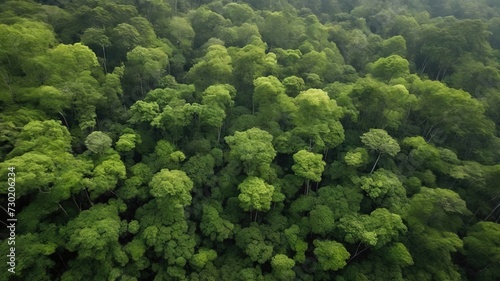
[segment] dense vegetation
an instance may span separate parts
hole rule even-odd
[[[500,138],[500,3],[492,0],[305,0],[194,1],[190,0],[71,0],[10,1],[0,3],[0,149],[1,207],[7,206],[7,167],[15,166],[17,211],[16,244],[17,261],[15,274],[7,272],[5,255],[10,247],[2,231],[0,280],[334,280],[338,281],[389,280],[500,280]]]

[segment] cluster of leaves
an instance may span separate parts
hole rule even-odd
[[[500,6],[494,1],[403,1],[331,0],[165,1],[121,0],[41,1],[3,1],[0,6],[0,179],[6,179],[11,166],[16,170],[16,273],[0,274],[2,280],[353,280],[500,280],[500,192],[500,141],[497,130],[500,124]],[[8,233],[1,232],[0,252],[9,253]],[[7,262],[0,262],[0,271],[7,272]],[[1,196],[0,205],[7,206],[7,196]],[[0,194],[7,195],[5,184]]]

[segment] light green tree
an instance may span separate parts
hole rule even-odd
[[[247,177],[242,183],[238,185],[238,189],[240,190],[240,194],[237,196],[240,202],[240,206],[246,211],[269,211],[273,197],[274,191],[274,186],[267,183],[263,180],[259,178],[255,177]],[[255,215],[255,221],[257,216],[257,212]]]
[[[306,183],[306,188],[305,193],[308,194],[310,187],[310,180],[317,182],[321,182],[321,176],[324,170],[326,163],[322,159],[322,155],[314,153],[305,150],[301,150],[294,154],[293,157],[295,163],[292,168],[296,175],[301,177],[305,179]]]
[[[85,145],[87,146],[88,150],[96,154],[102,155],[106,150],[110,148],[112,144],[112,140],[111,139],[107,134],[100,131],[95,131],[90,134],[87,137],[85,141]]]
[[[191,201],[191,196],[190,192],[193,187],[193,183],[184,171],[163,169],[161,171],[154,175],[149,185],[151,189],[150,193],[156,198],[160,199],[165,199],[175,204],[178,204],[182,206],[187,206]]]
[[[274,149],[272,144],[273,136],[267,132],[257,128],[253,128],[242,132],[235,132],[234,136],[228,136],[224,138],[229,145],[230,149],[230,157],[235,160],[239,161],[243,166],[245,172],[250,176],[256,176],[265,177],[269,175],[271,169],[270,165],[276,155],[276,151]]]
[[[400,150],[398,142],[391,137],[385,130],[379,129],[370,129],[369,132],[364,133],[361,137],[361,139],[365,146],[371,150],[378,152],[377,158],[370,172],[370,175],[374,171],[377,164],[383,154],[387,154],[391,156],[395,156]]]
[[[346,261],[350,256],[349,252],[345,248],[342,244],[335,241],[328,241],[314,240],[313,243],[315,247],[314,249],[314,253],[319,262],[319,266],[322,270],[326,271],[331,270],[336,271],[345,267],[347,263]]]
[[[342,109],[337,105],[336,101],[329,98],[327,93],[318,89],[310,89],[301,93],[293,100],[298,109],[292,113],[292,116],[295,127],[292,132],[300,137],[309,144],[309,150],[325,152],[325,149],[337,147],[344,139],[344,130],[339,120],[343,115]]]
[[[276,254],[271,260],[271,265],[273,269],[273,275],[279,280],[289,280],[294,279],[296,275],[292,268],[296,265],[294,260],[287,257],[286,255],[282,254]]]

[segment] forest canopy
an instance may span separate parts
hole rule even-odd
[[[0,206],[8,214],[7,207],[15,206],[16,227],[0,231],[0,281],[15,280],[45,281],[114,280],[120,281],[163,280],[258,280],[413,281],[500,280],[500,2],[488,0],[383,0],[268,0],[229,1],[191,0],[6,0],[0,6]],[[9,265],[10,252],[15,252],[15,266]],[[13,215],[1,217],[7,227]]]

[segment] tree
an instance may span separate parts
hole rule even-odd
[[[146,48],[138,46],[127,53],[127,61],[125,69],[124,78],[129,83],[138,83],[140,87],[142,97],[150,88],[155,88],[155,84],[164,73],[168,63],[168,55],[160,48]]]
[[[240,202],[240,206],[246,211],[267,211],[270,209],[274,191],[275,191],[274,186],[268,184],[263,180],[259,178],[255,177],[247,177],[242,183],[237,186],[240,191],[238,198]],[[255,214],[255,221],[257,217],[257,213]]]
[[[193,187],[193,183],[189,177],[183,171],[175,170],[162,169],[161,171],[154,175],[149,185],[151,189],[150,193],[156,198],[165,200],[169,202],[183,206],[187,206],[191,201],[191,197],[190,192]]]
[[[251,226],[242,229],[237,233],[235,238],[236,244],[253,262],[258,262],[260,265],[271,259],[273,250],[273,246],[263,239],[264,237],[260,230],[255,226]]]
[[[56,40],[54,34],[49,25],[38,21],[17,18],[18,20],[9,25],[2,23],[0,26],[0,42],[2,42],[0,46],[0,60],[2,63],[1,68],[5,70],[1,81],[9,88],[12,94],[11,81],[11,77],[27,74],[30,79],[24,79],[24,83],[33,82],[38,83],[37,79],[38,71],[36,69],[36,62],[35,58],[45,53],[49,47],[56,45]]]
[[[254,17],[254,12],[250,6],[249,6],[245,3],[237,3],[231,2],[233,3],[229,3],[223,7],[223,13],[224,17],[230,19],[233,24],[236,25],[240,25],[248,21],[253,17]]]
[[[301,150],[294,154],[293,157],[295,163],[292,168],[296,175],[305,178],[306,182],[306,188],[305,193],[307,194],[309,190],[309,181],[312,180],[316,182],[321,181],[321,174],[323,173],[326,163],[322,159],[322,155],[309,152],[305,150]]]
[[[7,254],[11,253],[10,249],[14,244],[7,242],[11,241],[15,241],[15,254],[17,255],[15,263],[15,273],[13,274],[9,272],[1,277],[0,280],[8,280],[9,276],[15,276],[18,278],[29,278],[32,280],[51,280],[51,276],[48,272],[56,264],[48,257],[56,252],[57,244],[53,239],[57,237],[42,237],[31,233],[24,235],[19,235],[13,240],[4,239],[0,245],[0,249],[4,250]],[[52,225],[50,231],[55,235],[55,225]],[[2,264],[1,269],[6,271],[10,268]]]
[[[206,54],[188,71],[185,78],[189,82],[195,84],[196,88],[200,91],[204,90],[211,85],[232,83],[233,70],[232,59],[229,55],[226,48],[220,45],[212,45],[207,48]]]
[[[88,189],[90,192],[90,198],[95,199],[99,196],[110,190],[114,190],[116,187],[119,180],[125,179],[126,175],[126,171],[125,166],[117,154],[112,154],[111,156],[107,156],[104,161],[96,166],[93,171],[93,178],[89,180],[88,185]]]
[[[335,220],[334,215],[330,208],[325,205],[317,205],[310,213],[310,218],[309,216],[311,227],[312,233],[319,234],[325,237],[329,232],[333,230],[335,226],[334,225]]]
[[[48,154],[51,152],[69,152],[71,147],[71,136],[67,128],[61,125],[61,123],[54,120],[46,120],[44,121],[33,121],[26,124],[22,129],[17,138],[14,149],[9,153],[8,157],[17,156],[30,151],[35,151],[44,154]]]
[[[400,150],[399,144],[384,130],[380,129],[370,129],[369,132],[364,133],[361,137],[362,142],[371,150],[377,151],[379,153],[375,162],[370,172],[370,175],[374,171],[377,164],[380,158],[383,154],[387,154],[391,156],[395,156]]]
[[[416,96],[410,93],[408,88],[402,84],[392,85],[388,85],[370,78],[361,78],[356,81],[356,83],[348,95],[352,102],[355,106],[359,116],[356,121],[357,125],[366,128],[381,128],[398,129],[401,125],[405,125],[408,121],[408,116],[414,109],[418,108],[418,100]]]
[[[182,50],[185,54],[189,54],[192,48],[195,36],[195,32],[191,26],[191,23],[185,18],[176,16],[169,19],[168,24],[168,33],[171,41]]]
[[[245,172],[250,176],[256,176],[267,177],[271,171],[270,165],[276,155],[275,151],[272,144],[273,136],[267,132],[257,128],[253,128],[242,132],[235,132],[234,136],[229,136],[225,137],[226,142],[230,145],[230,157],[242,164]]]
[[[295,76],[289,76],[284,79],[282,83],[284,87],[285,85],[285,91],[288,96],[292,97],[296,97],[299,93],[305,89],[305,84],[303,79],[299,77]]]
[[[343,217],[339,220],[339,229],[342,237],[346,242],[354,244],[358,243],[355,253],[352,256],[353,259],[370,248],[379,249],[391,242],[398,241],[399,237],[407,231],[407,228],[403,222],[401,216],[394,214],[383,208],[378,208],[368,215],[350,214]],[[361,249],[360,246],[364,244],[365,248]]]
[[[130,151],[134,149],[136,145],[141,143],[141,139],[139,134],[133,133],[126,133],[122,135],[121,135],[116,143],[116,150],[120,152],[126,152]]]
[[[409,62],[403,58],[398,55],[392,55],[385,58],[381,58],[376,61],[372,64],[368,64],[369,71],[377,78],[383,79],[384,82],[389,83],[394,78],[404,77],[409,75]]]
[[[215,250],[211,249],[203,249],[203,248],[198,251],[198,253],[194,254],[191,260],[190,259],[190,264],[197,270],[199,271],[204,268],[207,264],[207,263],[211,262],[217,258],[217,253]]]
[[[44,54],[37,57],[35,64],[31,65],[34,76],[40,84],[56,87],[60,92],[60,101],[55,103],[53,99],[57,97],[57,92],[51,91],[51,95],[56,97],[51,98],[41,97],[40,103],[45,106],[51,104],[56,106],[47,110],[52,114],[64,117],[63,112],[55,110],[62,109],[71,109],[70,114],[78,123],[81,130],[85,130],[94,128],[97,116],[96,110],[104,99],[101,84],[96,77],[95,72],[97,67],[99,66],[96,55],[86,46],[80,43],[77,43],[72,45],[60,44],[49,50]]]
[[[103,64],[105,72],[106,73],[108,73],[107,64],[106,48],[110,46],[111,42],[109,38],[105,33],[105,29],[91,27],[91,28],[86,29],[82,36],[81,37],[81,42],[86,45],[90,47],[92,47],[92,45],[96,45],[102,49],[103,60]]]
[[[277,65],[276,64],[276,57],[274,53],[266,53],[266,48],[264,44],[258,44],[263,42],[259,38],[254,40],[255,41],[241,48],[235,49],[229,49],[233,51],[231,54],[234,70],[235,86],[239,92],[244,92],[253,89],[253,82],[256,78],[272,74]]]
[[[110,148],[112,144],[112,140],[111,139],[107,134],[100,131],[95,131],[90,134],[86,137],[85,144],[90,151],[99,155],[103,154],[106,150]]]
[[[215,241],[222,242],[227,239],[233,237],[233,230],[235,226],[229,221],[221,217],[222,210],[222,206],[217,201],[212,204],[207,204],[203,206],[200,228],[202,232],[205,236],[209,237],[211,241]]]
[[[463,248],[463,243],[456,233],[463,224],[462,217],[471,213],[466,207],[465,203],[458,194],[450,190],[437,188],[433,189],[425,187],[422,187],[419,193],[414,195],[405,209],[402,217],[406,222],[408,229],[412,234],[409,239],[405,244],[412,256],[415,263],[414,267],[405,269],[406,273],[416,277],[411,280],[417,280],[418,276],[424,274],[429,281],[436,276],[440,276],[447,279],[453,279],[460,278],[460,274],[453,265],[451,254]]]
[[[437,81],[421,80],[414,81],[415,90],[415,94],[420,97],[419,104],[421,108],[421,113],[427,120],[423,133],[428,142],[435,136],[440,134],[447,135],[455,134],[460,137],[469,136],[467,140],[471,141],[476,137],[486,137],[492,134],[493,124],[484,115],[484,107],[479,101],[472,98],[470,94],[463,91],[449,88],[445,85]]]
[[[305,140],[309,145],[309,150],[320,151],[338,146],[344,139],[344,130],[341,123],[338,120],[342,117],[343,113],[342,109],[337,105],[336,101],[329,98],[326,92],[318,89],[310,89],[301,93],[293,100],[298,109],[292,113],[292,119],[296,127],[291,131]]]
[[[216,27],[229,25],[230,21],[226,19],[221,15],[210,10],[206,7],[202,7],[195,10],[191,10],[188,14],[188,18],[190,19],[192,27],[195,33],[194,42],[194,47],[198,48],[208,41],[208,39],[214,37],[213,35]]]
[[[346,261],[350,256],[349,252],[345,248],[342,244],[335,241],[328,241],[314,240],[313,243],[315,247],[314,249],[314,253],[318,260],[320,268],[325,271],[330,270],[336,271],[342,268],[347,264]]]
[[[399,211],[406,201],[406,191],[401,182],[395,174],[385,169],[379,169],[367,177],[363,176],[360,180],[361,184],[361,189],[365,191],[368,195],[377,205],[382,206],[394,211]]]
[[[382,55],[383,57],[387,57],[393,55],[397,55],[403,58],[406,57],[407,53],[407,45],[405,37],[401,36],[402,35],[398,35],[387,39],[383,41],[382,46]]]
[[[264,41],[274,48],[278,47],[287,49],[296,47],[297,40],[300,36],[300,34],[306,34],[304,28],[302,21],[294,14],[285,12],[274,12],[266,11],[264,15],[264,22],[259,26],[259,30],[262,35]]]
[[[139,45],[141,39],[139,31],[132,25],[125,23],[120,23],[114,27],[111,32],[111,37],[113,44],[114,48],[118,49],[119,53],[121,57],[125,57],[126,53],[134,48]]]
[[[115,205],[101,204],[97,204],[90,209],[81,212],[76,219],[72,220],[62,230],[63,236],[67,242],[65,246],[68,250],[73,252],[77,251],[79,255],[79,259],[83,260],[91,258],[101,261],[112,258],[117,252],[122,251],[118,239],[120,232],[120,219],[118,215],[118,210]]]
[[[202,99],[202,108],[200,113],[200,117],[202,120],[202,122],[217,128],[217,142],[221,141],[220,140],[222,129],[223,124],[226,118],[226,113],[232,108],[234,103],[233,99],[236,94],[236,91],[233,86],[226,84],[221,85],[214,85],[210,86],[203,92]]]
[[[287,257],[286,255],[282,254],[276,254],[271,260],[271,265],[273,269],[273,275],[280,280],[289,280],[294,279],[296,274],[295,273],[292,269],[295,264],[294,260]]]
[[[345,155],[344,160],[348,166],[361,167],[368,163],[368,153],[365,148],[358,147],[353,150],[348,151]]]
[[[476,276],[480,276],[481,280],[492,280],[500,276],[500,269],[497,267],[500,259],[500,244],[496,238],[500,233],[500,225],[492,222],[479,222],[468,230],[467,236],[463,238],[464,244],[464,251],[467,257],[468,262],[473,266],[476,271]]]

